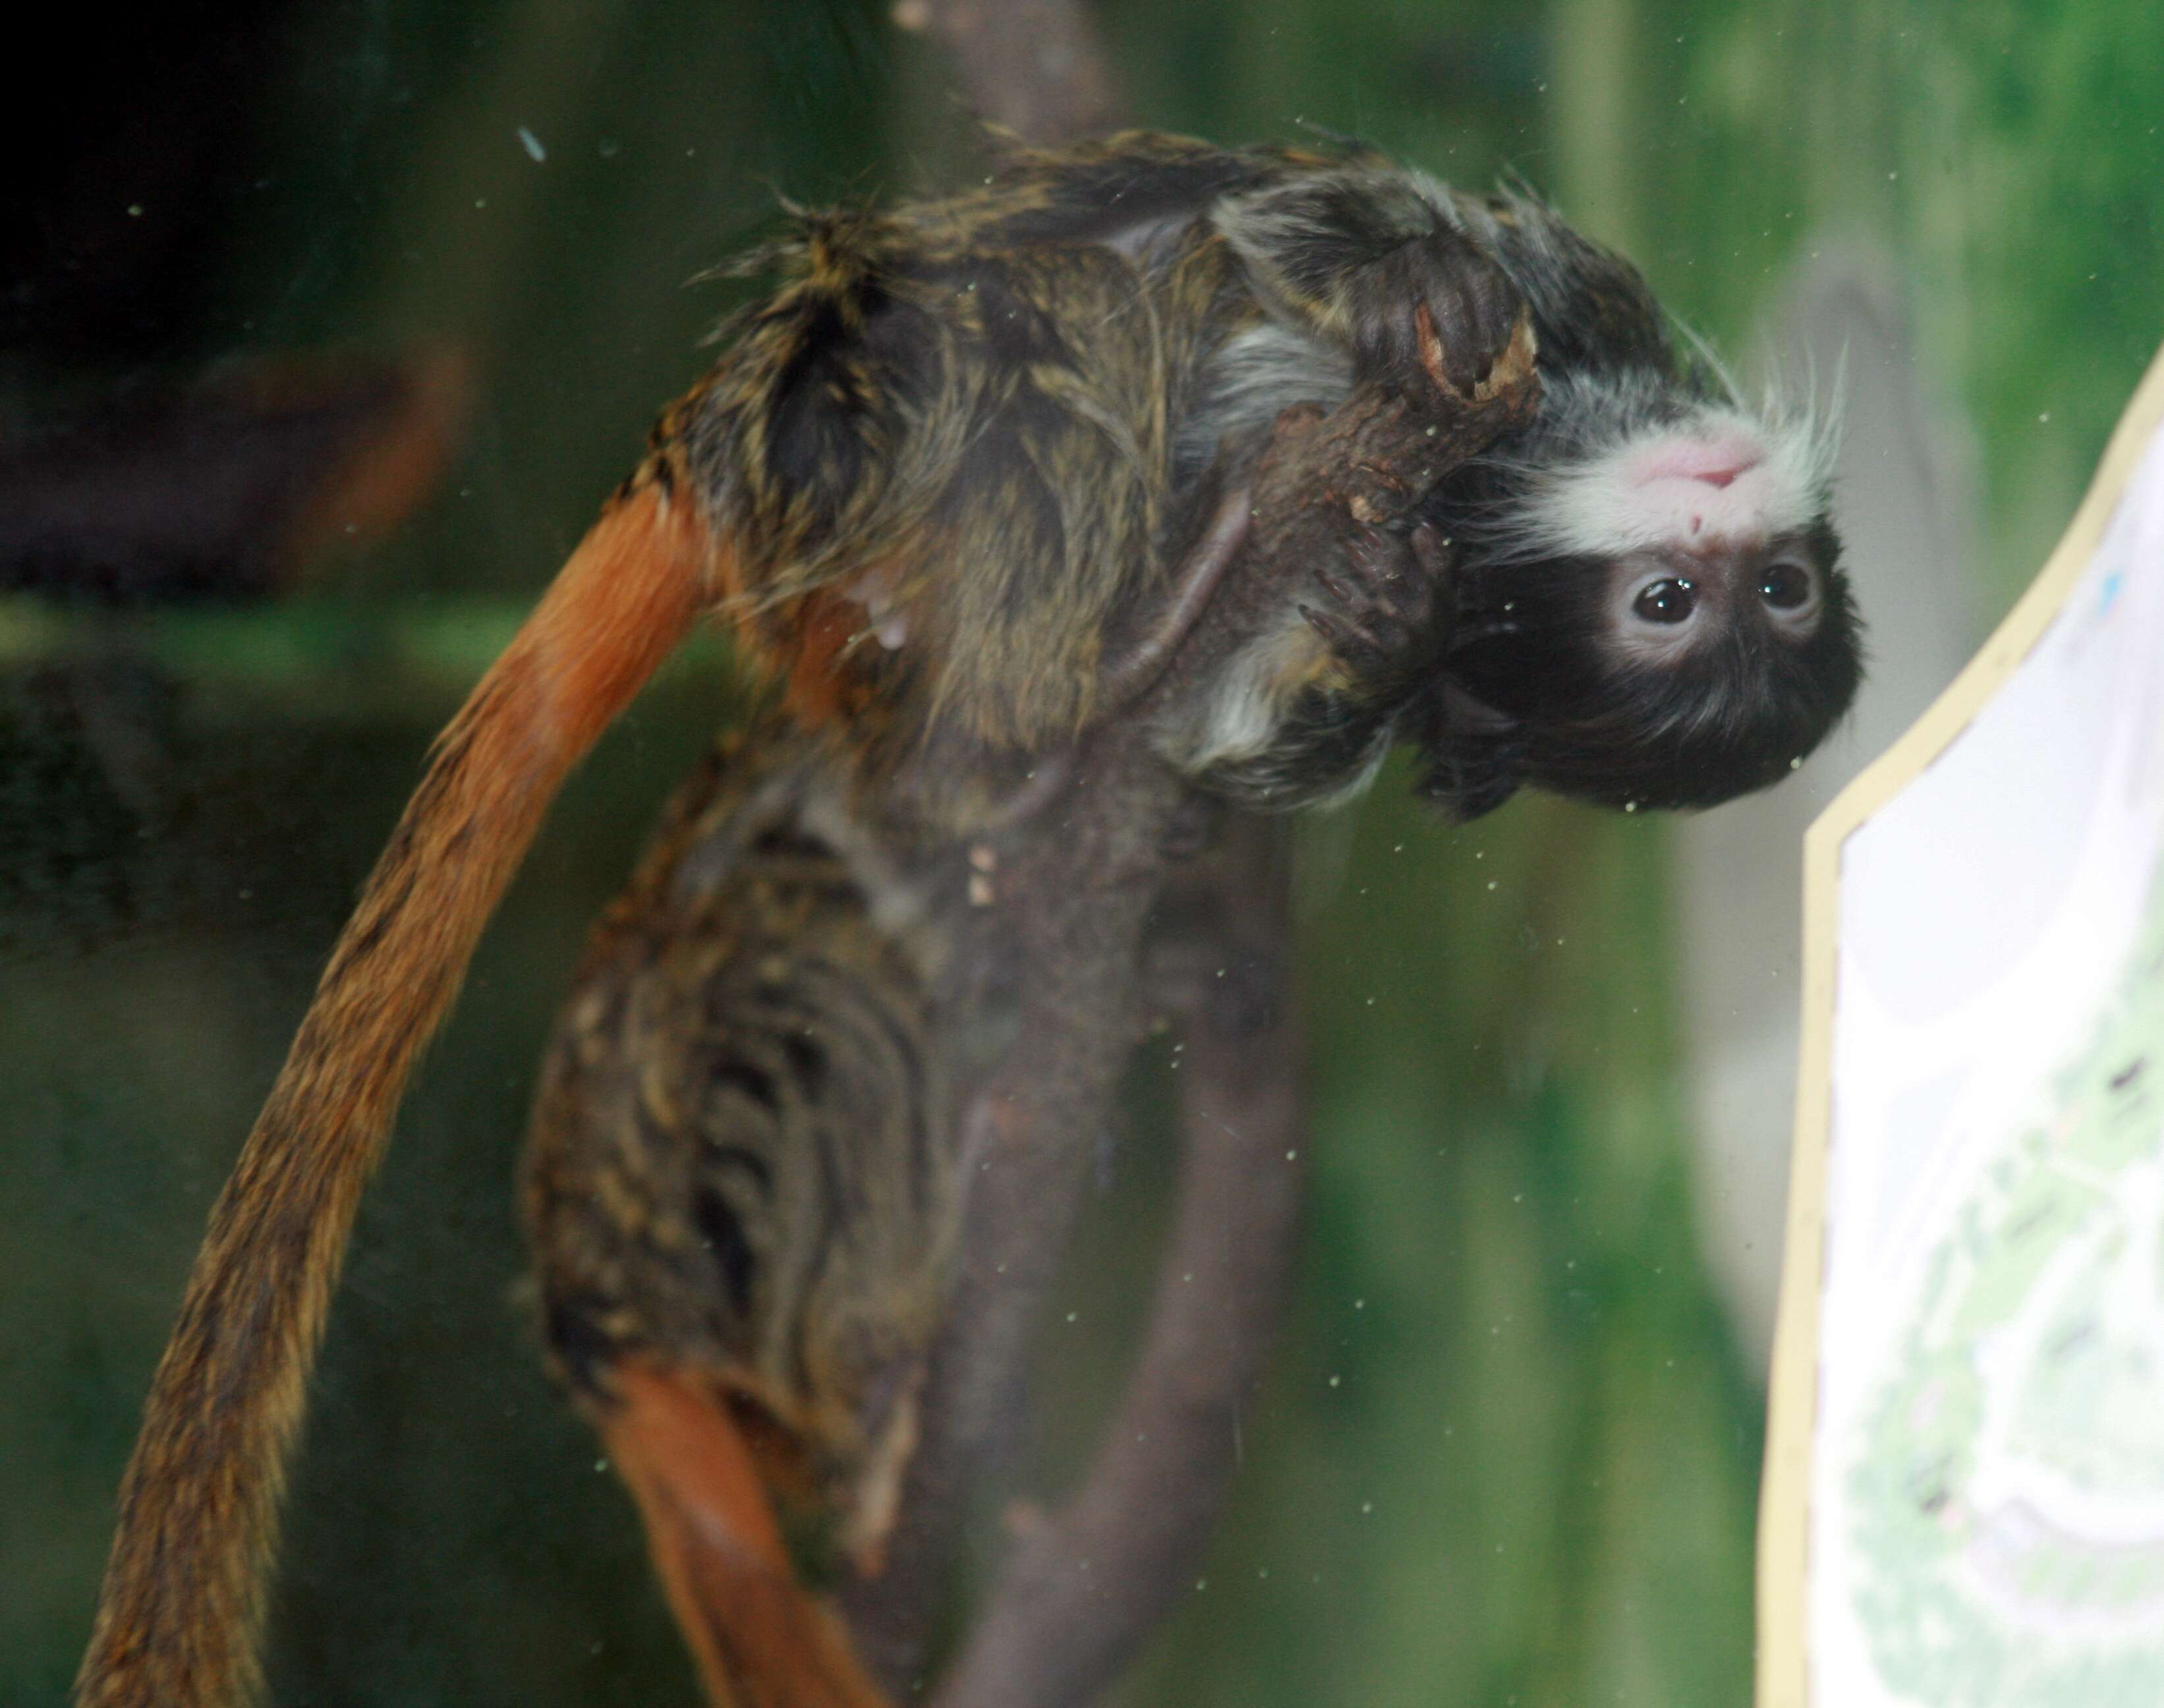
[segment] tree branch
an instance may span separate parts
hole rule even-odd
[[[1143,1348],[1095,1464],[1064,1511],[1023,1532],[936,1701],[939,1708],[1079,1708],[1115,1677],[1174,1601],[1215,1525],[1237,1460],[1240,1416],[1263,1369],[1290,1280],[1305,1179],[1305,1048],[1287,959],[1289,942],[1283,840],[1270,823],[1238,819],[1200,898],[1215,919],[1186,959],[1204,975],[1185,1007],[1180,1180],[1176,1222],[1163,1256]]]
[[[953,58],[964,101],[976,116],[1041,145],[1073,140],[1115,129],[1124,118],[1125,103],[1119,94],[1108,55],[1085,9],[1070,0],[900,0],[890,14],[897,28],[938,39]]]

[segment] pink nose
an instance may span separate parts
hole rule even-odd
[[[1713,439],[1691,439],[1671,444],[1648,453],[1634,470],[1640,484],[1669,479],[1692,481],[1722,489],[1762,460],[1762,447],[1745,438],[1731,437]]]

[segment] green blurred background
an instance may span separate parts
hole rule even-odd
[[[0,1704],[57,1702],[85,1635],[117,1478],[201,1222],[431,733],[622,472],[737,286],[685,281],[771,229],[773,205],[926,188],[963,156],[963,126],[938,56],[869,4],[322,0],[179,25],[86,17],[60,90],[87,105],[11,158],[25,202],[10,228],[0,408],[17,416],[251,351],[447,341],[476,360],[480,402],[467,449],[429,506],[381,547],[318,563],[297,599],[228,612],[84,612],[0,601]],[[1704,1261],[1683,1038],[1672,828],[1525,799],[1468,830],[1437,828],[1390,776],[1356,812],[1302,828],[1302,949],[1316,1048],[1316,1196],[1298,1301],[1244,1441],[1236,1504],[1189,1598],[1124,1693],[1134,1704],[1736,1705],[1746,1700],[1762,1370]],[[1100,13],[1130,103],[1145,122],[1233,140],[1350,130],[1462,181],[1515,169],[1641,263],[1670,306],[1731,350],[1760,339],[1797,267],[1833,247],[1878,257],[1907,328],[1904,371],[1976,500],[1965,593],[1979,623],[2004,609],[2054,539],[2164,324],[2164,18],[2152,0],[1716,3],[1117,0]],[[739,702],[712,648],[677,665],[578,778],[491,938],[364,1212],[297,1474],[273,1631],[281,1704],[631,1704],[694,1699],[622,1494],[543,1378],[523,1310],[509,1182],[541,1035],[587,922],[620,880],[662,794]],[[1161,1061],[1148,1064],[1050,1322],[1023,1485],[1054,1491],[1082,1454],[1132,1337],[1169,1181]],[[116,60],[141,87],[168,84],[168,130],[92,97]],[[70,280],[116,254],[134,292],[87,299]]]

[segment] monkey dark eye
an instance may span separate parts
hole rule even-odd
[[[1768,607],[1779,611],[1793,611],[1807,604],[1813,596],[1813,584],[1809,572],[1797,563],[1783,560],[1770,564],[1762,574],[1758,586],[1759,596]]]
[[[1692,581],[1672,576],[1652,581],[1640,591],[1632,604],[1633,614],[1644,623],[1673,626],[1687,621],[1694,611],[1699,594]]]

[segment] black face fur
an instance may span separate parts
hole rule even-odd
[[[1427,754],[1426,792],[1462,820],[1492,809],[1524,783],[1612,807],[1704,808],[1780,780],[1847,710],[1860,678],[1859,628],[1830,528],[1821,523],[1806,534],[1680,564],[1639,559],[1463,566],[1455,579],[1457,604],[1443,663],[1409,731]]]

